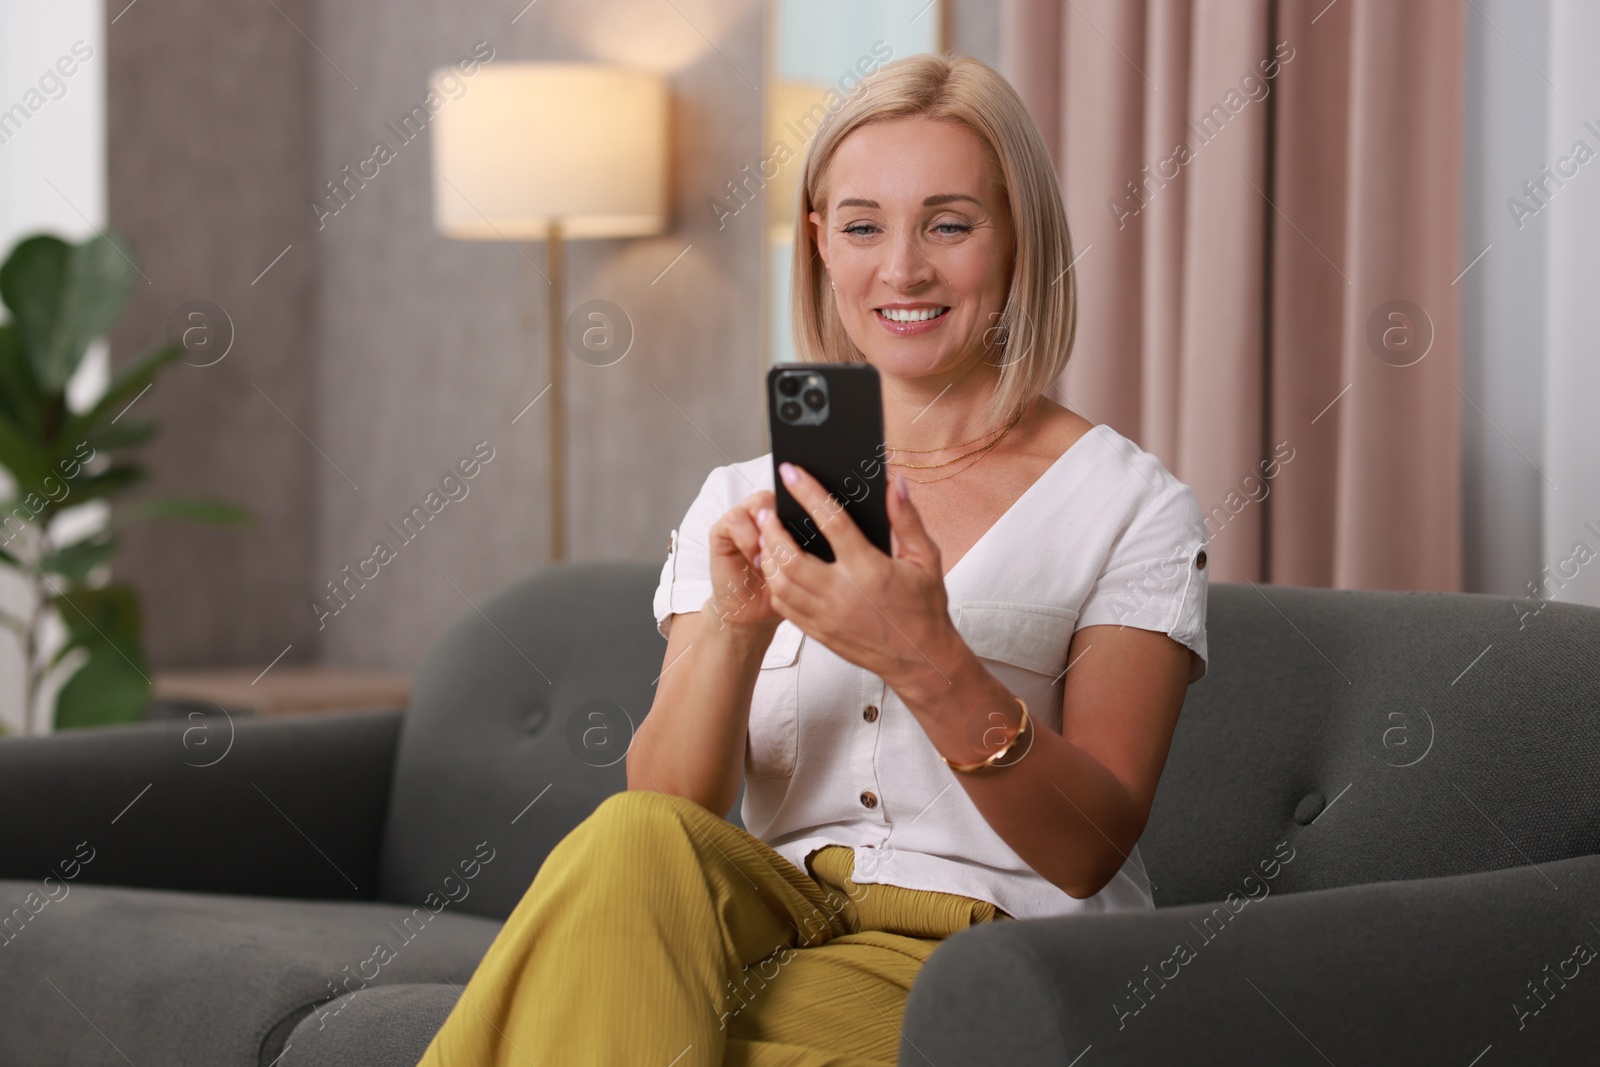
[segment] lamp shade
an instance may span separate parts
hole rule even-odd
[[[650,73],[600,64],[568,63],[525,63],[484,65],[469,81],[467,91],[444,105],[433,119],[432,150],[435,224],[445,236],[468,239],[538,239],[547,235],[552,221],[559,221],[564,238],[637,236],[661,232],[666,227],[667,91],[664,79]],[[429,84],[442,98],[453,67],[435,70]]]

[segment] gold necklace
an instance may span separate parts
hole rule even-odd
[[[913,478],[902,475],[909,482],[913,482],[917,484],[926,484],[950,479],[969,469],[982,459],[982,454],[975,460],[954,472],[942,476],[930,478]],[[993,445],[982,450],[984,455],[988,450],[992,449]]]
[[[994,447],[1020,420],[1025,410],[1025,405],[999,432],[999,436],[984,446],[942,462],[930,464],[912,464],[895,461],[885,461],[889,465],[899,466],[909,469],[935,469],[953,464],[971,456],[983,453]],[[910,449],[900,449],[885,445],[889,450],[925,454],[963,446],[995,432],[992,430],[968,441],[939,448],[922,450]]]
[[[918,449],[900,448],[893,446],[884,446],[893,451],[921,454],[947,450],[968,445],[980,440],[996,432],[994,428],[966,441],[930,449]]]
[[[964,467],[950,474],[939,477],[922,479],[914,478],[906,479],[919,484],[926,484],[952,478],[969,469],[978,462],[999,443],[1020,418],[1020,410],[1018,416],[1008,423],[995,440],[977,451],[978,457]],[[942,466],[948,464],[938,464],[932,466]]]

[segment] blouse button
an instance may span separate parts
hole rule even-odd
[[[863,718],[867,723],[875,722],[878,717],[879,712],[877,707],[872,705],[867,705],[863,712]]]
[[[860,795],[860,801],[866,808],[871,809],[876,808],[879,799],[870,791],[863,791]]]
[[[1198,552],[1194,562],[1197,569],[1203,570],[1206,566],[1207,562],[1207,555],[1205,549],[1200,549]]]

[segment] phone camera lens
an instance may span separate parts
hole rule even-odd
[[[793,400],[785,400],[779,406],[779,411],[780,415],[785,421],[794,422],[800,418],[803,412],[800,404]]]
[[[787,397],[794,397],[800,389],[800,381],[795,375],[783,375],[778,378],[777,389],[780,395]]]
[[[803,399],[806,405],[815,411],[820,411],[825,405],[825,397],[822,390],[814,387],[806,390],[803,395]]]

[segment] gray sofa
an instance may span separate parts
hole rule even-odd
[[[1155,912],[1070,917],[977,927],[950,938],[923,969],[908,1003],[900,1063],[947,1066],[1241,1063],[1554,1064],[1594,1062],[1600,1039],[1600,811],[1594,775],[1600,746],[1600,610],[1469,595],[1342,592],[1218,583],[1210,597],[1211,674],[1191,689],[1141,849],[1155,887]],[[419,666],[410,709],[275,721],[203,719],[0,741],[0,1065],[412,1065],[551,847],[606,796],[626,786],[621,755],[650,701],[664,646],[647,608],[659,573],[653,564],[560,565],[520,582],[456,623]]]

